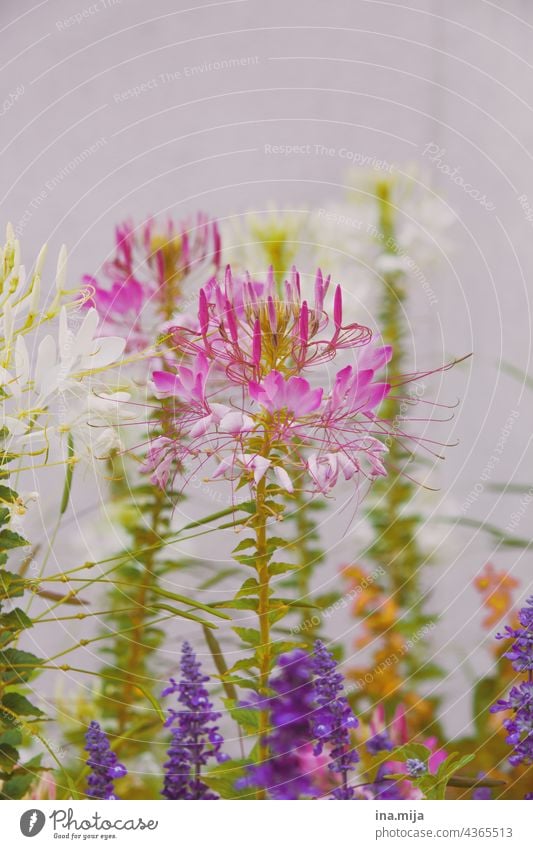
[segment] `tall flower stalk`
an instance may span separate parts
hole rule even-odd
[[[136,748],[148,746],[154,721],[138,715],[139,706],[145,699],[143,690],[151,690],[155,672],[152,657],[165,636],[157,620],[171,611],[172,594],[160,595],[161,583],[165,575],[183,564],[170,562],[163,543],[170,531],[176,502],[175,494],[150,485],[135,459],[123,454],[115,457],[110,465],[112,498],[115,506],[113,517],[122,527],[131,541],[128,550],[131,554],[114,573],[115,585],[109,596],[112,612],[106,619],[116,634],[103,648],[109,661],[103,675],[103,715],[116,717],[117,733],[124,734],[134,721],[138,728]],[[166,362],[165,347],[157,343],[190,299],[196,297],[198,288],[219,265],[220,239],[216,223],[200,212],[193,220],[177,222],[149,220],[136,227],[130,220],[117,227],[115,253],[104,265],[104,283],[89,275],[83,277],[94,304],[110,332],[122,334],[131,356],[129,371],[139,389],[135,398],[135,411],[147,400],[140,390],[145,389],[150,369]],[[140,429],[130,427],[125,435],[130,449]],[[121,681],[117,681],[116,669],[121,670]],[[141,422],[141,439],[145,435]]]
[[[425,548],[421,532],[423,518],[410,506],[418,487],[405,472],[405,466],[412,461],[412,454],[405,440],[398,431],[408,412],[424,394],[425,384],[416,382],[412,390],[399,397],[390,395],[384,401],[380,414],[391,423],[392,435],[387,439],[389,475],[377,481],[372,490],[367,515],[373,530],[373,538],[362,559],[369,564],[373,575],[377,566],[382,576],[375,581],[374,593],[381,588],[378,606],[364,612],[366,628],[371,632],[375,647],[373,668],[379,673],[372,674],[370,684],[364,685],[360,691],[378,702],[386,694],[398,704],[402,701],[411,704],[418,713],[421,726],[425,724],[432,709],[419,694],[405,691],[402,681],[413,681],[438,675],[439,671],[435,664],[427,664],[427,635],[433,626],[433,620],[424,610],[424,592],[420,582],[422,567],[431,561],[430,552]],[[375,210],[375,254],[371,260],[382,281],[379,314],[380,331],[384,342],[392,347],[393,353],[389,367],[389,378],[392,384],[402,385],[401,373],[406,370],[405,329],[405,315],[409,292],[409,268],[418,269],[417,244],[404,244],[402,238],[402,192],[414,191],[415,187],[398,183],[393,179],[380,178],[372,184],[370,191],[374,196]],[[382,676],[379,672],[382,663],[389,661],[395,657],[394,669]],[[359,668],[352,676],[363,682],[365,670]],[[408,221],[406,227],[413,229],[413,223]],[[360,597],[355,607],[362,607]],[[393,692],[392,681],[396,682]]]
[[[250,514],[245,524],[254,530],[254,537],[240,541],[234,553],[236,560],[256,573],[225,606],[255,611],[258,629],[236,628],[238,634],[254,652],[229,669],[233,682],[256,690],[267,698],[269,677],[277,655],[287,647],[272,635],[273,627],[300,602],[273,596],[273,578],[297,568],[298,564],[274,561],[275,552],[290,546],[272,530],[285,513],[287,500],[297,489],[307,499],[317,492],[326,496],[343,480],[357,497],[375,478],[386,474],[384,441],[390,430],[387,418],[378,417],[377,410],[390,391],[390,383],[376,377],[390,362],[391,347],[373,344],[371,330],[355,322],[345,323],[340,285],[334,291],[331,311],[325,307],[330,282],[318,271],[312,296],[307,298],[294,268],[280,298],[272,272],[264,283],[245,278],[235,278],[228,267],[223,283],[214,279],[200,290],[197,315],[169,330],[171,348],[176,361],[175,370],[157,370],[152,374],[156,393],[163,401],[146,463],[155,484],[179,488],[200,474],[231,482],[236,511],[246,509]],[[259,725],[259,760],[267,758],[268,711],[261,709]],[[247,485],[251,496],[247,506],[237,503],[236,492]],[[323,365],[334,362],[333,379],[324,385]]]
[[[507,732],[507,743],[513,748],[508,762],[514,767],[521,765],[529,766],[533,765],[533,596],[527,599],[526,604],[518,613],[519,627],[515,629],[507,625],[503,634],[498,634],[498,639],[512,640],[512,644],[504,656],[509,659],[517,675],[526,677],[511,687],[507,699],[499,699],[491,708],[491,713],[504,712],[511,714],[502,722]]]
[[[186,642],[183,645],[180,665],[181,677],[179,683],[171,678],[169,686],[162,692],[163,698],[177,693],[178,698],[178,711],[171,707],[165,725],[172,728],[172,736],[168,754],[168,761],[164,764],[165,775],[162,793],[168,800],[189,799],[214,800],[218,798],[203,781],[202,771],[211,759],[222,764],[228,757],[221,751],[224,741],[216,723],[222,714],[215,712],[205,685],[209,682],[209,676],[202,674],[201,667],[190,644]]]

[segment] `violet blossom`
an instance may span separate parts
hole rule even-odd
[[[114,800],[118,798],[115,794],[114,785],[115,780],[123,777],[127,774],[127,770],[118,760],[116,753],[111,750],[107,736],[96,721],[92,721],[86,734],[86,743],[85,750],[89,753],[87,764],[90,770],[87,780],[87,797],[96,799]]]
[[[512,766],[533,763],[533,596],[527,599],[526,604],[518,613],[519,625],[517,629],[506,626],[504,633],[497,635],[497,639],[513,639],[512,645],[504,655],[510,660],[515,671],[520,674],[526,674],[527,678],[512,687],[506,699],[500,699],[490,708],[491,712],[509,711],[513,714],[502,722],[508,733],[507,742],[514,749],[508,759]]]
[[[164,764],[165,772],[163,794],[168,800],[183,799],[195,799],[214,800],[218,798],[202,780],[201,770],[212,758],[220,764],[228,758],[221,750],[224,740],[215,723],[222,715],[215,710],[204,685],[211,679],[201,673],[201,666],[188,642],[184,642],[180,664],[181,676],[179,683],[172,678],[168,687],[163,690],[162,697],[177,693],[180,709],[170,708],[166,727],[172,726],[172,737],[168,752],[168,761]]]

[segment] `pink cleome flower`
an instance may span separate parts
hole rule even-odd
[[[111,333],[118,330],[127,338],[128,350],[141,350],[154,342],[162,329],[162,321],[169,321],[181,309],[188,293],[184,292],[184,284],[196,272],[201,275],[201,284],[219,267],[221,247],[218,225],[200,212],[194,219],[175,222],[171,218],[161,227],[152,217],[137,227],[129,220],[116,228],[116,246],[114,256],[104,266],[104,275],[109,281],[109,285],[101,285],[95,277],[86,274],[82,280],[92,294],[88,304],[95,307]]]
[[[212,464],[211,476],[257,485],[266,474],[277,486],[291,493],[296,488],[327,493],[341,480],[363,482],[387,473],[382,459],[387,450],[384,440],[392,429],[376,412],[391,390],[390,383],[375,377],[391,360],[392,348],[374,343],[370,329],[356,323],[343,324],[342,289],[336,286],[331,313],[324,307],[330,281],[317,271],[312,302],[303,297],[299,274],[295,268],[281,293],[277,288],[271,271],[265,283],[235,278],[228,267],[223,283],[213,279],[199,291],[197,318],[169,329],[174,356],[182,363],[173,371],[157,371],[152,374],[156,395],[163,400],[158,433],[150,445],[145,468],[153,473],[153,480],[164,488],[173,469],[186,476]],[[352,360],[330,376],[324,365],[348,357]],[[405,437],[395,420],[394,433]]]

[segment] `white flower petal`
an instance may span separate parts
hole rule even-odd
[[[294,487],[290,478],[287,472],[282,468],[278,466],[274,466],[274,472],[280,486],[288,492],[291,493],[294,491]]]
[[[93,349],[91,353],[81,359],[77,370],[82,371],[88,371],[94,369],[104,368],[119,359],[123,352],[127,341],[119,337],[107,336],[109,337],[100,337],[94,340]]]

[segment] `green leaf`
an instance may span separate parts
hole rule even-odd
[[[248,645],[255,647],[260,645],[261,639],[260,632],[255,629],[250,628],[234,627],[233,630],[239,637],[242,641]]]
[[[9,529],[5,529],[0,532],[0,551],[5,550],[10,550],[19,547],[28,545],[27,541],[19,534]]]
[[[35,774],[28,772],[24,774],[18,774],[10,778],[3,784],[1,793],[0,794],[0,799],[5,800],[18,800],[25,796],[36,778]]]
[[[253,555],[234,555],[234,559],[239,563],[244,566],[246,566],[255,569],[257,565],[258,558],[257,553]]]
[[[255,794],[255,790],[251,788],[236,789],[235,785],[238,780],[244,776],[248,762],[243,760],[234,760],[230,761],[226,761],[214,767],[205,774],[204,778],[209,787],[223,799],[233,800],[249,798]]]
[[[0,628],[7,630],[18,631],[33,627],[33,622],[21,608],[15,608],[8,613],[1,616],[0,619]]]
[[[394,753],[394,760],[399,760],[403,762],[411,758],[419,760],[426,764],[431,753],[430,749],[423,745],[418,743],[409,743],[396,749]]]
[[[246,550],[250,548],[257,548],[257,541],[253,538],[248,538],[241,540],[238,544],[233,550],[232,554],[235,554],[241,551]]]
[[[2,705],[17,715],[28,716],[28,715],[39,716],[43,715],[43,712],[38,708],[31,704],[25,696],[15,692],[9,692],[4,694],[2,701]]]
[[[281,562],[275,562],[269,564],[269,573],[271,576],[283,574],[287,572],[293,571],[298,568],[298,564]]]
[[[17,499],[18,496],[16,492],[10,488],[6,486],[0,485],[0,501],[10,503],[14,503]]]
[[[436,775],[439,780],[447,780],[464,766],[469,763],[474,759],[474,755],[472,753],[461,757],[460,753],[454,752],[449,755],[439,766]]]
[[[240,598],[246,596],[254,595],[258,595],[260,589],[260,585],[255,578],[247,578],[244,582],[239,590],[236,595],[236,598]]]
[[[0,598],[12,598],[22,596],[27,584],[25,579],[16,574],[6,570],[0,569]]]
[[[2,733],[0,736],[0,744],[5,743],[15,747],[19,746],[22,742],[23,739],[20,730],[16,728],[10,728]]]
[[[4,671],[2,676],[3,680],[8,680],[14,676],[23,680],[27,680],[34,670],[40,666],[43,661],[31,653],[13,648],[9,648],[0,652],[0,670],[3,666]]]
[[[10,771],[17,765],[19,758],[19,754],[17,749],[6,743],[0,744],[0,768],[3,770]]]
[[[233,672],[240,671],[248,671],[252,669],[259,668],[256,658],[243,658],[232,665],[228,671],[231,676]]]
[[[251,707],[244,707],[239,705],[235,699],[225,699],[224,704],[230,715],[247,734],[256,735],[259,730],[259,711]]]
[[[249,598],[238,598],[236,599],[232,599],[225,601],[215,602],[213,606],[230,609],[247,610],[257,611],[258,602],[257,599]]]

